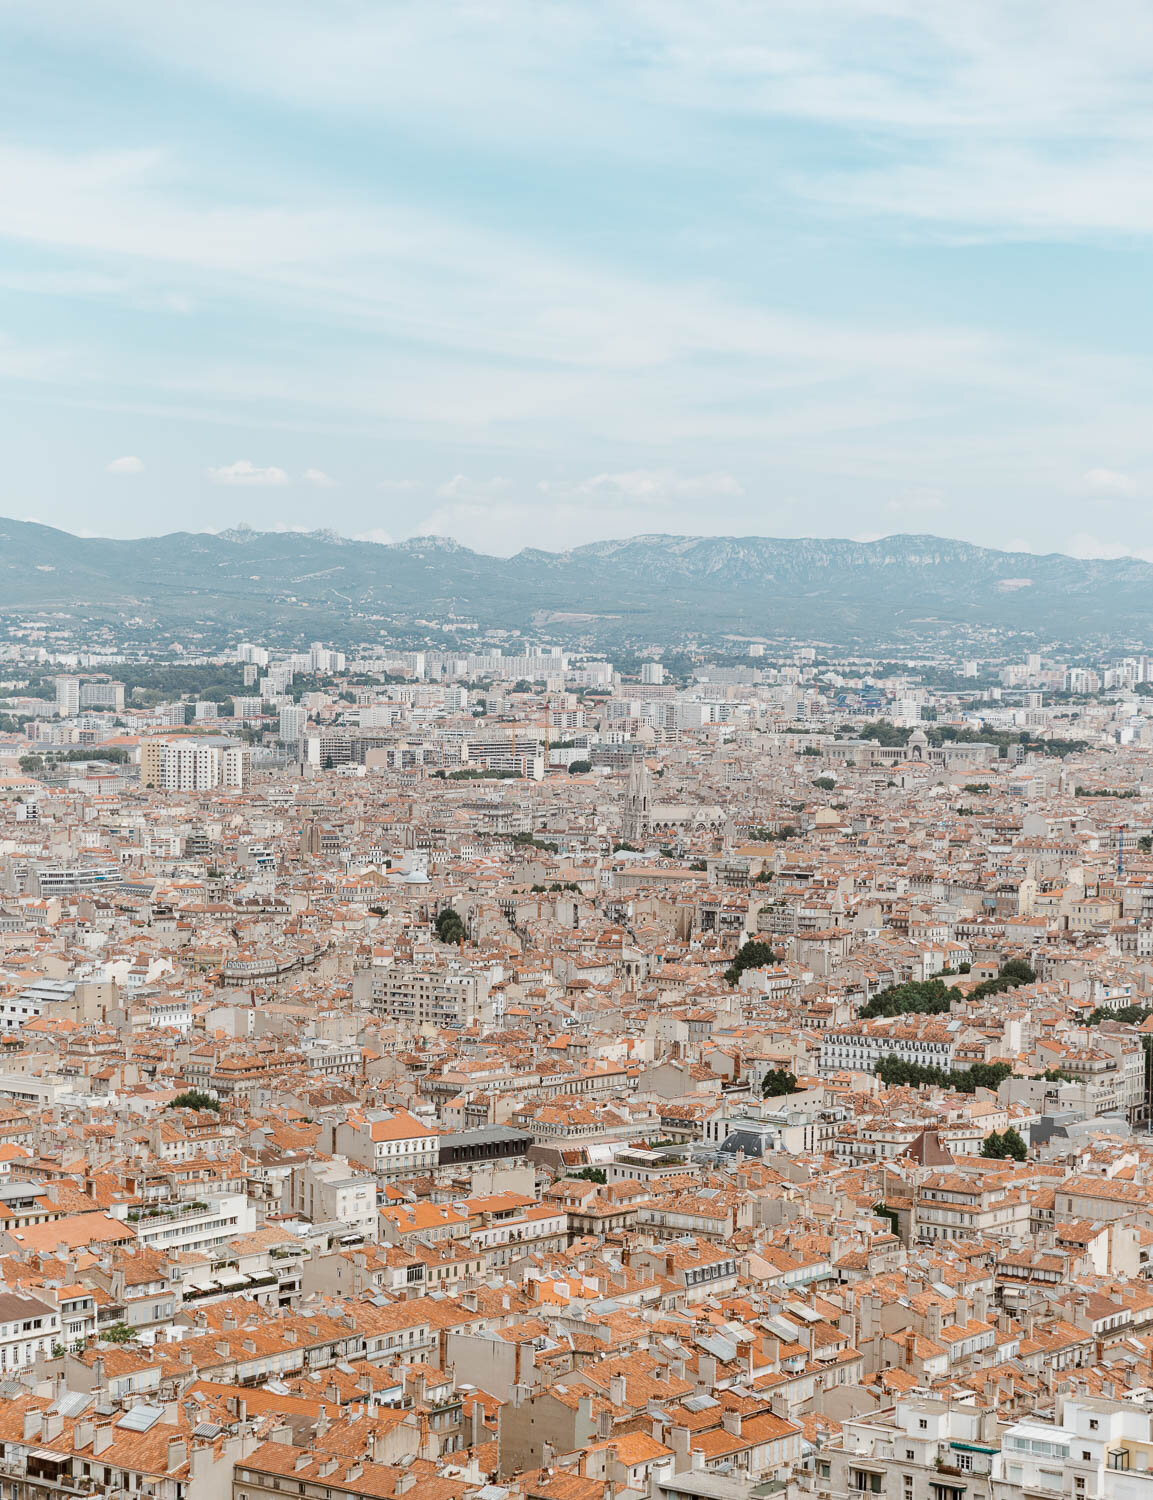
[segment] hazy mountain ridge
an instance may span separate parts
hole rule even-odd
[[[619,618],[602,628],[669,638],[695,631],[734,631],[831,639],[880,638],[930,620],[1055,633],[1061,638],[1113,632],[1153,635],[1153,566],[1137,559],[1079,560],[1060,554],[1011,553],[930,535],[897,535],[865,543],[841,539],[648,535],[590,543],[561,553],[529,548],[507,559],[472,551],[449,539],[431,537],[384,544],[341,537],[330,530],[263,532],[240,526],[218,534],[182,532],[133,540],[80,537],[32,522],[0,520],[0,610],[56,609],[137,614],[161,622],[200,619],[235,622],[246,629],[307,618],[330,632],[340,627],[355,636],[354,617],[405,621],[459,616],[509,628],[567,612]]]

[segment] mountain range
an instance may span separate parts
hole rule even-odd
[[[418,538],[390,545],[347,539],[332,532],[258,531],[243,527],[218,533],[180,533],[130,540],[78,536],[33,522],[0,519],[0,615],[54,612],[177,628],[196,622],[211,628],[361,641],[388,627],[411,635],[451,619],[510,629],[545,629],[553,638],[666,641],[726,634],[866,644],[990,629],[1036,634],[1068,644],[1106,637],[1153,638],[1153,566],[1138,559],[1082,560],[1059,554],[1014,553],[927,535],[898,535],[865,543],[839,539],[641,535],[555,553],[528,548],[507,559],[474,552],[446,538]]]

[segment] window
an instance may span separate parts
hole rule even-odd
[[[1090,1419],[1089,1424],[1089,1429],[1092,1431],[1097,1431],[1099,1427],[1099,1423],[1098,1419]]]
[[[927,1430],[927,1419],[921,1418],[918,1424],[920,1430]]]

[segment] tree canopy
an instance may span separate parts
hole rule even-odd
[[[861,1018],[892,1017],[904,1014],[947,1014],[956,996],[952,990],[938,979],[927,981],[912,981],[896,986],[891,986],[872,997],[859,1013]]]
[[[793,1073],[785,1069],[777,1069],[766,1073],[762,1086],[763,1098],[778,1097],[790,1094],[797,1091],[798,1081]]]
[[[219,1100],[200,1090],[192,1089],[183,1092],[172,1099],[169,1108],[190,1108],[197,1111],[208,1109],[219,1112],[221,1107]]]
[[[977,1063],[966,1069],[946,1071],[935,1067],[907,1062],[893,1053],[880,1060],[876,1068],[876,1074],[886,1086],[905,1085],[915,1087],[930,1085],[946,1088],[963,1093],[973,1093],[979,1088],[996,1089],[1002,1080],[1012,1072],[1011,1064],[1003,1063]]]
[[[743,944],[735,956],[732,964],[725,972],[724,977],[730,986],[735,986],[743,972],[748,969],[764,967],[777,962],[778,956],[769,944],[758,940],[750,939]]]
[[[435,928],[439,939],[444,943],[457,946],[466,936],[466,930],[464,922],[456,911],[450,907],[446,907],[439,912],[435,920]]]
[[[985,1138],[980,1155],[992,1159],[1010,1159],[1022,1162],[1027,1159],[1028,1149],[1024,1140],[1014,1127],[1009,1127],[1004,1133],[992,1132]]]

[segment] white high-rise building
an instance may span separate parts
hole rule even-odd
[[[662,664],[655,662],[645,662],[641,668],[641,683],[648,685],[664,685],[665,670]]]
[[[247,747],[235,746],[220,751],[220,785],[233,788],[243,788],[248,782],[251,753]]]
[[[295,743],[301,741],[307,722],[307,710],[296,705],[282,707],[279,714],[279,738],[284,741]]]
[[[209,790],[219,786],[241,788],[247,784],[250,753],[245,746],[218,747],[189,739],[178,741],[147,740],[142,746],[141,763],[141,785],[158,790],[180,792]]]
[[[170,791],[207,790],[219,784],[220,774],[220,752],[212,747],[191,742],[184,744],[171,744],[165,747],[161,760],[159,785],[161,789]]]
[[[74,717],[80,710],[80,678],[73,676],[58,676],[55,680],[57,715],[61,717]]]

